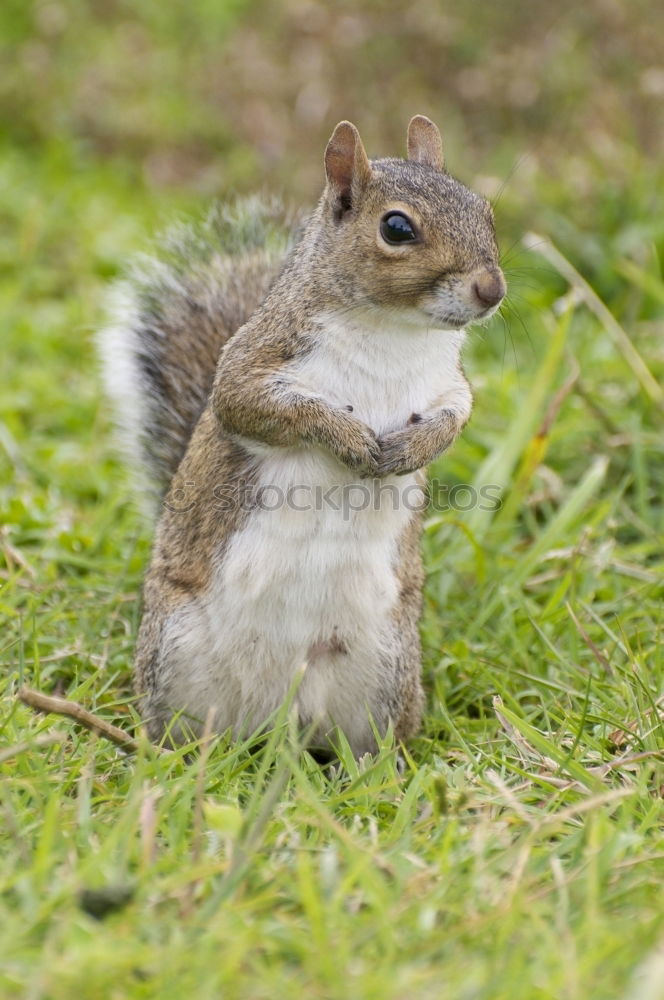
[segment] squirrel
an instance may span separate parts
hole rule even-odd
[[[164,498],[143,591],[143,612],[135,653],[135,684],[149,737],[178,745],[208,730],[240,737],[264,730],[291,692],[298,723],[312,752],[333,755],[340,731],[357,757],[373,751],[390,726],[399,742],[416,734],[424,708],[419,631],[424,575],[420,549],[427,465],[452,445],[471,415],[472,395],[460,361],[465,325],[491,317],[505,295],[491,206],[445,171],[440,131],[430,119],[417,114],[407,127],[407,158],[369,159],[356,126],[344,120],[336,126],[324,153],[326,184],[318,205],[304,224],[282,214],[274,203],[218,213],[202,236],[175,234],[162,260],[136,269],[118,293],[115,319],[100,335],[106,381],[137,462]]]

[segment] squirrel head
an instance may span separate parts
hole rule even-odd
[[[371,304],[389,307],[408,307],[421,313],[425,321],[447,328],[458,328],[491,315],[498,308],[507,288],[500,266],[491,205],[445,172],[440,131],[430,119],[418,114],[410,122],[407,135],[408,159],[368,159],[357,128],[346,120],[336,126],[325,151],[326,187],[317,212],[317,225],[323,229],[326,273],[333,277],[346,304]]]

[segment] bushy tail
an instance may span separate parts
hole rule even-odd
[[[250,198],[228,206],[216,206],[201,225],[175,225],[160,242],[155,256],[136,257],[125,278],[117,283],[110,296],[109,321],[97,338],[107,392],[115,408],[124,452],[139,478],[139,487],[161,498],[183,455],[195,425],[205,405],[221,348],[262,302],[282,263],[293,236],[295,220],[289,219],[280,203]]]

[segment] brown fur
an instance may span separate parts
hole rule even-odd
[[[108,378],[110,396],[116,396],[117,420],[123,430],[128,460],[138,474],[140,485],[161,500],[191,440],[193,430],[206,405],[222,347],[259,307],[279,271],[298,219],[276,202],[253,198],[227,206],[215,206],[200,225],[176,226],[166,234],[154,256],[137,258],[113,299],[109,328],[102,333],[101,345],[106,375],[111,375],[119,340],[140,388],[143,425],[137,427],[128,413],[122,385],[118,394]]]

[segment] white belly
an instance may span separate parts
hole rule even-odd
[[[374,744],[369,715],[381,729],[387,723],[385,692],[391,681],[389,659],[391,621],[399,593],[397,558],[399,539],[423,496],[414,475],[360,481],[327,452],[312,448],[269,448],[257,445],[259,491],[263,486],[262,503],[251,512],[220,558],[207,593],[170,623],[166,646],[177,650],[177,660],[196,664],[196,669],[172,673],[172,703],[187,704],[187,712],[202,720],[214,704],[218,728],[247,733],[261,726],[280,706],[306,663],[295,697],[300,716],[306,722],[319,721],[322,731],[339,724],[357,754]],[[297,368],[301,385],[341,405],[352,404],[355,414],[380,433],[403,426],[412,412],[425,412],[446,389],[445,377],[453,391],[459,378],[456,365],[460,340],[445,344],[444,338],[455,335],[438,332],[403,344],[396,338],[387,366],[365,351],[351,366],[340,365],[339,352],[316,352],[316,359]],[[416,350],[427,344],[426,358]]]
[[[373,745],[369,713],[381,729],[386,723],[384,689],[390,682],[385,661],[389,655],[390,617],[398,598],[397,549],[399,538],[423,494],[412,475],[362,483],[340,473],[339,463],[319,451],[281,451],[272,459],[262,460],[260,482],[270,486],[265,507],[253,510],[224,553],[206,594],[171,620],[165,646],[176,651],[177,661],[197,665],[195,670],[174,673],[170,694],[173,705],[187,704],[187,714],[203,721],[214,704],[217,728],[247,733],[260,727],[282,704],[302,667],[306,667],[294,697],[300,717],[306,724],[318,722],[323,730],[339,724],[357,753]],[[298,486],[296,508],[285,501],[272,510],[277,496],[284,497],[291,486]]]

